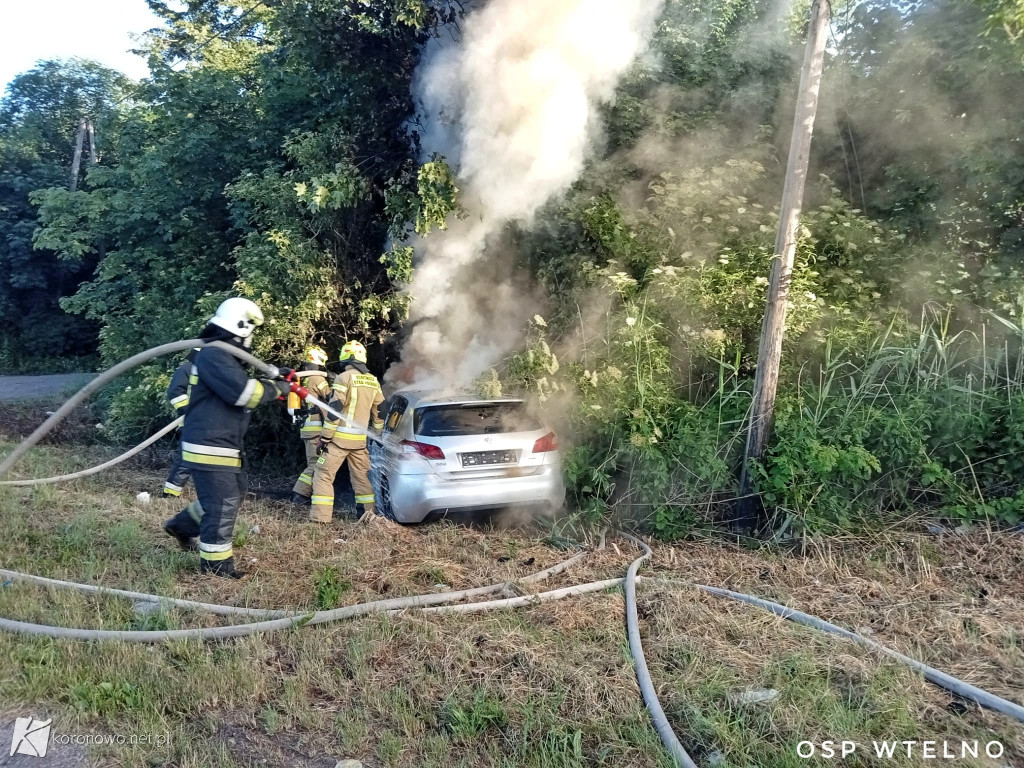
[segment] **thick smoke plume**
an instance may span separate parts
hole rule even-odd
[[[522,326],[536,306],[530,291],[517,281],[507,258],[502,258],[500,232],[512,221],[528,226],[538,209],[576,180],[598,135],[598,107],[612,99],[619,78],[646,47],[663,0],[492,0],[466,17],[460,42],[434,41],[426,53],[414,86],[422,110],[424,158],[441,153],[456,171],[465,217],[450,221],[448,229],[416,240],[416,272],[410,288],[412,331],[404,347],[401,361],[388,372],[389,383],[429,386],[465,385],[516,346]]]

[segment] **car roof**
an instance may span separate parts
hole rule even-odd
[[[502,397],[494,398],[482,397],[472,392],[452,390],[419,390],[410,388],[398,390],[392,393],[391,397],[398,396],[404,397],[412,407],[422,407],[436,405],[472,405],[488,403],[522,403],[523,399],[512,397]]]

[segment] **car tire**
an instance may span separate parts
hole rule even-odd
[[[380,478],[380,492],[376,507],[377,513],[389,520],[397,522],[393,511],[388,480],[382,471]]]

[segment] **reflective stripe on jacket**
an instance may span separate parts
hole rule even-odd
[[[381,429],[383,425],[378,408],[383,401],[383,397],[379,383],[372,374],[361,372],[353,368],[348,368],[336,378],[333,387],[334,396],[330,404],[333,409],[343,414],[344,421],[330,414],[325,422],[321,436],[326,441],[333,441],[343,447],[350,448],[364,446],[366,442],[366,430],[370,425],[375,429]]]
[[[244,365],[227,351],[214,347],[204,347],[195,356],[189,377],[188,395],[189,399],[188,416],[182,430],[182,460],[189,468],[229,471],[241,471],[244,435],[249,423],[251,410],[258,405],[278,399],[280,392],[274,381],[253,379],[247,377]]]
[[[191,362],[187,360],[177,368],[172,376],[169,387],[166,392],[166,397],[178,415],[184,414],[189,402],[188,388],[189,384],[189,377],[192,366]]]

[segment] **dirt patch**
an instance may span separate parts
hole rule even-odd
[[[322,754],[309,754],[309,748],[302,736],[294,733],[282,732],[269,735],[253,723],[238,722],[238,717],[229,715],[216,729],[213,738],[222,745],[239,766],[293,766],[304,768],[335,768],[340,759]],[[203,728],[206,724],[198,724],[197,729]],[[369,768],[373,768],[370,764],[364,763]]]
[[[4,403],[0,410],[0,438],[16,441],[28,436],[45,421],[48,416],[59,404],[52,406],[36,402],[30,403]],[[101,435],[96,430],[97,419],[88,407],[81,407],[72,412],[56,429],[43,438],[42,444],[79,445],[97,443]]]

